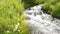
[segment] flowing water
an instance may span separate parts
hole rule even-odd
[[[48,14],[43,12],[41,9],[43,5],[38,5],[33,7],[32,7],[25,10],[24,13],[26,16],[25,20],[27,25],[31,28],[31,34],[60,34],[60,20],[52,17],[52,16]]]

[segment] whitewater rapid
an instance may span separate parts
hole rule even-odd
[[[25,10],[24,13],[26,17],[25,18],[26,23],[29,27],[31,30],[31,34],[60,34],[60,20],[52,17],[52,16],[48,14],[43,12],[41,9],[43,5],[39,5],[32,7]]]

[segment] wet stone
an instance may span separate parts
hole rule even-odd
[[[25,16],[25,20],[29,20],[31,19],[27,16],[26,18]]]

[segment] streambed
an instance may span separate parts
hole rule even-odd
[[[54,18],[50,15],[46,13],[44,13],[41,9],[43,5],[38,5],[36,6],[35,6],[25,10],[24,13],[26,15],[25,19],[26,23],[29,27],[31,30],[31,34],[60,34],[60,20],[56,18]]]

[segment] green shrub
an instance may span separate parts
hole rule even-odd
[[[49,0],[35,0],[35,3],[38,4],[43,4]]]
[[[60,2],[59,2],[57,3],[56,3],[55,7],[52,8],[52,10],[51,14],[55,17],[60,18]]]
[[[42,8],[44,11],[48,11],[50,7],[50,4],[49,3],[45,3],[42,7]]]
[[[25,32],[28,31],[28,29],[25,23],[24,23],[24,20],[21,20],[21,18],[23,18],[23,17],[21,17],[23,13],[23,10],[24,10],[23,4],[21,3],[21,0],[0,0],[0,34],[24,34],[29,32]],[[23,32],[22,33],[20,32],[22,30]],[[24,28],[24,29],[21,29],[21,28]],[[23,21],[23,22],[22,21]],[[22,23],[22,24],[21,24]]]
[[[45,2],[43,7],[41,8],[45,11],[43,12],[46,12],[50,14],[55,17],[60,18],[60,13],[59,15],[60,11],[60,0],[48,0],[48,2]]]
[[[40,4],[42,4],[48,0],[21,0],[24,2],[25,8],[27,8]]]
[[[34,0],[21,0],[24,2],[25,8],[30,8],[28,7],[34,6]]]
[[[56,6],[51,5],[50,4],[49,10],[47,11],[50,15],[52,11],[52,9]]]

